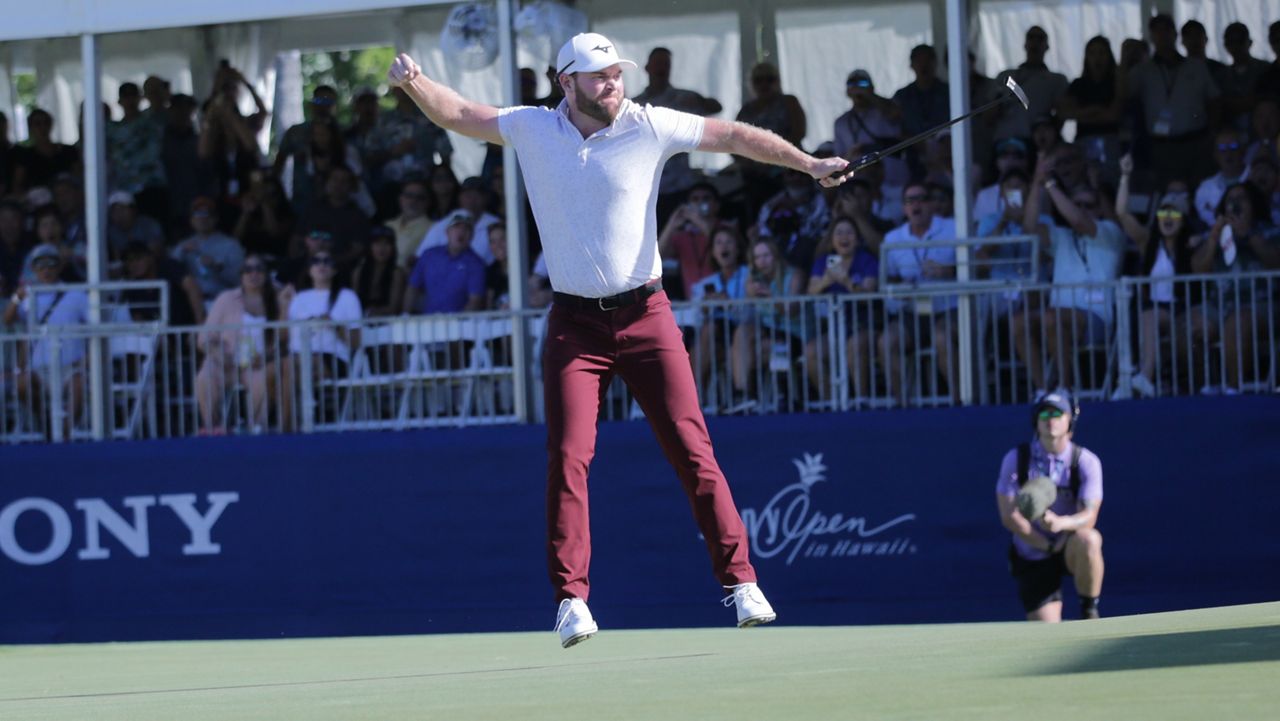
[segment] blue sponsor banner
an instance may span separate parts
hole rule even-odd
[[[0,463],[0,643],[490,631],[551,629],[555,608],[545,569],[544,428],[534,426],[404,433],[235,438],[8,448]],[[1008,541],[995,512],[994,480],[1004,453],[1029,435],[1029,412],[1018,407],[712,419],[713,441],[752,539],[753,561],[783,624],[836,624],[1008,620],[1022,617],[1005,557]],[[1280,401],[1264,396],[1087,405],[1077,438],[1103,459],[1105,495],[1100,521],[1107,564],[1103,611],[1111,615],[1280,599],[1280,535],[1273,530],[1280,508]],[[722,595],[678,482],[644,423],[602,424],[591,484],[593,555],[591,606],[603,628],[732,625],[734,612],[718,605]]]

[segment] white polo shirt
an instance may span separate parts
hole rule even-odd
[[[695,150],[703,137],[703,117],[655,106],[641,106],[624,99],[614,123],[585,139],[569,120],[565,101],[556,109],[523,106],[500,109],[499,128],[502,139],[516,150],[541,239],[552,289],[590,299],[609,296],[640,286],[661,277],[661,260],[658,253],[655,203],[663,164],[674,154]]]

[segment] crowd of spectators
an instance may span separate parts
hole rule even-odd
[[[1221,37],[1230,65],[1207,58],[1205,28],[1159,15],[1150,20],[1146,39],[1131,38],[1116,49],[1101,35],[1085,44],[1082,76],[1072,80],[1044,64],[1051,34],[1037,26],[1025,32],[1025,61],[993,78],[971,73],[972,105],[994,98],[1011,75],[1030,97],[1030,112],[1008,103],[972,123],[975,225],[967,229],[954,225],[950,137],[947,133],[865,170],[838,190],[822,189],[806,175],[740,158],[719,174],[704,176],[677,157],[661,177],[657,227],[672,297],[716,299],[875,293],[880,281],[922,284],[955,280],[954,238],[1034,235],[1042,240],[1034,247],[994,244],[977,248],[977,258],[1013,260],[1037,252],[1038,277],[1026,277],[1018,263],[993,264],[991,277],[1056,283],[1107,282],[1124,274],[1165,278],[1180,274],[1280,268],[1280,188],[1276,145],[1280,130],[1280,63],[1254,58],[1251,28],[1232,22]],[[345,354],[353,340],[338,320],[507,308],[509,301],[501,153],[489,152],[482,175],[459,180],[452,169],[450,140],[396,88],[394,109],[384,110],[371,90],[344,99],[328,86],[316,87],[304,122],[285,131],[273,156],[263,157],[256,140],[269,115],[240,72],[223,63],[207,100],[172,93],[162,77],[121,85],[116,107],[106,107],[109,198],[108,267],[111,278],[164,280],[169,286],[171,324],[223,323],[243,319],[323,318],[336,322],[334,334],[313,337],[319,352]],[[6,118],[0,121],[0,297],[21,305],[24,287],[45,280],[53,256],[60,281],[84,281],[86,251],[81,148],[52,141],[53,117],[38,107],[28,114],[28,143],[9,146]],[[852,160],[947,120],[949,92],[934,47],[919,44],[909,55],[915,81],[891,94],[878,92],[873,71],[853,69],[844,89],[851,106],[830,128],[808,128],[802,100],[783,91],[777,66],[762,62],[749,71],[753,94],[735,117]],[[1037,388],[1070,383],[1074,346],[1112,327],[1112,304],[1093,291],[1061,289],[1040,305],[1016,294],[996,300],[1012,319],[1017,352]],[[920,341],[934,345],[945,381],[955,334],[956,296],[935,295],[929,310],[892,300],[848,324],[852,378],[858,395],[880,382],[891,397],[903,393],[896,356]],[[750,325],[727,313],[708,315],[702,357],[722,358],[737,393],[749,393],[758,347],[789,339],[804,320],[766,305]],[[720,102],[671,85],[672,52],[656,47],[647,59],[648,87],[627,94],[644,102],[706,115],[722,113]],[[1225,326],[1197,329],[1225,344],[1230,388],[1239,387],[1252,355],[1248,337]],[[528,305],[545,304],[551,295],[536,229],[530,224]],[[1169,324],[1177,299],[1167,283],[1153,285],[1142,306],[1152,327]],[[217,388],[236,364],[217,360],[217,333],[203,335],[203,384]],[[554,107],[562,96],[537,97],[534,72],[521,73],[522,102]],[[1239,321],[1268,299],[1238,294],[1229,311]],[[267,387],[288,379],[255,375],[249,383],[256,408]],[[1144,355],[1134,389],[1151,393],[1153,361]],[[1140,193],[1156,199],[1145,211],[1134,211],[1129,200]],[[350,103],[353,122],[344,128],[336,120],[340,103]],[[1279,21],[1266,34],[1273,53],[1280,57]],[[251,93],[258,111],[242,115],[240,98]],[[868,377],[874,353],[885,377]],[[1076,123],[1072,142],[1062,136],[1065,121]]]

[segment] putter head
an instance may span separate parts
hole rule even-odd
[[[1010,90],[1020,103],[1024,109],[1029,110],[1029,101],[1024,91],[1017,83],[1011,75],[1006,81],[1006,87]]]

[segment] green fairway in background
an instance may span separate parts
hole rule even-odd
[[[214,642],[184,642],[0,647],[0,720],[58,719],[200,721],[207,719],[439,719],[711,721],[717,719],[1014,719],[1036,721],[1096,719],[1229,720],[1280,718],[1280,603],[1046,625],[1021,623],[851,627],[775,627],[645,631],[602,631],[595,639],[569,650],[560,650],[555,633],[493,634]]]

